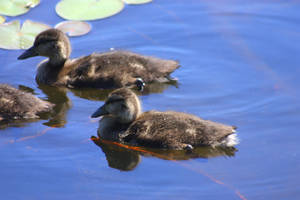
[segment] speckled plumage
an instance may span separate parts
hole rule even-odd
[[[38,118],[37,114],[41,112],[45,112],[50,111],[53,106],[51,103],[42,100],[36,97],[29,93],[24,92],[13,87],[5,84],[0,84],[0,121],[9,121],[17,119],[21,119]]]
[[[36,78],[38,82],[50,85],[73,87],[84,87],[109,88],[118,88],[135,84],[136,78],[142,78],[145,83],[158,82],[165,82],[170,81],[169,74],[179,67],[178,62],[171,60],[165,60],[148,56],[145,56],[126,51],[112,51],[104,53],[94,53],[88,56],[81,57],[76,59],[69,59],[71,51],[70,43],[68,37],[63,33],[56,29],[49,29],[39,34],[36,38],[33,46],[21,55],[18,59],[25,59],[34,56],[44,56],[49,58],[49,60],[43,61],[39,66]]]
[[[205,145],[208,146],[233,146],[238,143],[235,132],[235,127],[202,119],[194,115],[178,112],[170,111],[164,112],[154,111],[150,111],[142,113],[140,103],[137,96],[130,90],[125,88],[121,88],[112,92],[103,106],[98,109],[92,116],[93,117],[103,116],[99,124],[98,134],[105,139],[116,139],[120,141],[142,146],[151,147],[171,149],[182,149]],[[113,134],[114,138],[108,138]]]

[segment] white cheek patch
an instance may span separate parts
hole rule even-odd
[[[67,54],[66,50],[65,52],[66,47],[64,43],[65,42],[61,42],[61,41],[57,43],[58,47],[59,47],[60,51],[59,53],[61,57],[66,58],[68,57]]]

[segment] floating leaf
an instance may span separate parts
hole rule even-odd
[[[0,24],[4,23],[5,22],[5,18],[2,16],[0,16]]]
[[[26,20],[23,24],[22,28],[21,29],[20,21],[17,20],[12,22],[3,24],[0,25],[0,48],[9,49],[26,49],[33,45],[34,40],[37,34],[41,33],[40,32],[50,28],[50,27],[44,24],[39,23],[30,21],[31,20]]]
[[[152,2],[152,0],[121,0],[127,4],[142,4]]]
[[[56,10],[57,14],[63,18],[70,20],[93,20],[105,18],[116,14],[120,12],[124,7],[124,3],[120,0],[61,0],[56,6]]]
[[[27,12],[32,8],[39,4],[40,2],[40,0],[0,0],[0,14],[1,14],[9,16],[15,16],[23,14]]]
[[[63,21],[54,27],[62,31],[70,36],[78,36],[88,34],[86,33],[90,32],[91,28],[90,24],[86,23],[87,22],[77,21]]]

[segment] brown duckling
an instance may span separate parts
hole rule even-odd
[[[141,112],[141,105],[137,96],[130,90],[126,88],[122,88],[114,91],[109,95],[104,105],[97,110],[92,116],[93,118],[103,116],[99,123],[98,135],[104,139],[119,140],[119,141],[148,147],[153,147],[171,149],[191,149],[198,146],[225,146],[231,147],[238,144],[238,139],[235,133],[235,127],[222,124],[202,119],[194,115],[178,112],[171,111],[163,112],[155,111]]]
[[[24,92],[6,84],[0,84],[0,121],[9,121],[19,119],[21,119],[38,118],[37,114],[43,112],[47,112],[51,110],[53,106],[54,105],[50,103],[42,100],[36,97],[29,93],[25,92]]]
[[[178,62],[171,60],[165,60],[148,56],[145,56],[125,51],[112,51],[104,53],[94,53],[90,55],[74,59],[69,59],[71,52],[71,46],[68,37],[61,31],[57,29],[49,29],[42,32],[35,38],[34,45],[23,53],[18,59],[25,59],[36,56],[43,56],[48,57],[48,59],[40,63],[37,72],[36,78],[37,82],[50,85],[61,86],[65,86],[73,88],[84,87],[93,87],[106,89],[109,88],[118,88],[135,84],[136,78],[141,78],[145,83],[158,82],[168,82],[172,80],[169,75],[176,69],[179,67]]]

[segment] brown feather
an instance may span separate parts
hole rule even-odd
[[[33,53],[24,57],[21,56],[18,58],[23,59],[38,55],[48,57],[49,59],[42,62],[39,66],[36,78],[38,82],[51,85],[74,87],[82,87],[111,88],[118,88],[135,84],[136,78],[141,78],[145,83],[158,82],[169,82],[170,80],[169,75],[180,66],[177,61],[169,60],[165,60],[148,56],[145,56],[126,51],[112,51],[104,53],[94,53],[90,55],[70,60],[69,56],[71,52],[71,47],[68,37],[63,33],[56,29],[49,29],[39,34],[36,38],[33,47],[29,50]]]
[[[114,91],[109,95],[104,105],[93,114],[93,117],[103,116],[99,124],[98,135],[105,139],[111,139],[111,134],[115,135],[113,140],[117,140],[135,145],[171,149],[182,149],[195,146],[232,146],[238,143],[238,141],[234,133],[235,127],[202,119],[196,116],[190,114],[179,112],[170,111],[164,112],[154,111],[150,111],[142,113],[140,103],[138,97],[130,90],[126,88],[122,88]]]
[[[4,84],[0,84],[0,121],[3,120],[8,121],[16,119],[29,118],[37,118],[38,113],[50,111],[53,106],[53,104],[49,103],[38,98],[29,93],[24,92],[8,85]]]

